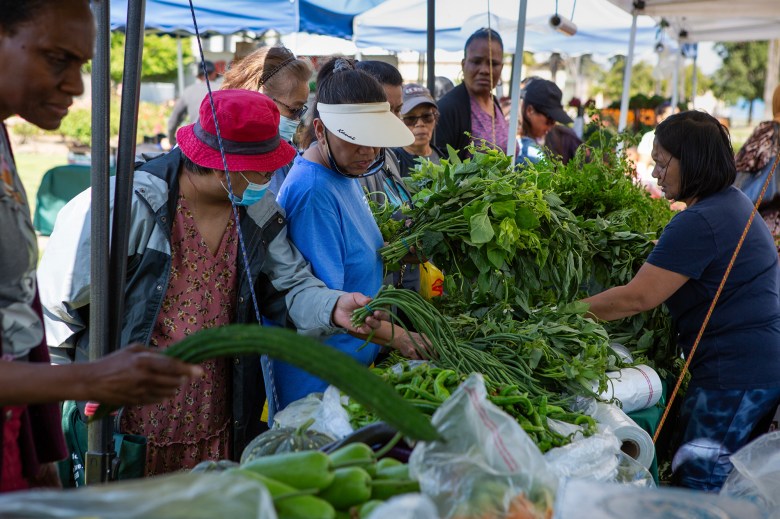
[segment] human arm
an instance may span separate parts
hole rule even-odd
[[[11,362],[0,362],[0,404],[6,405],[51,403],[66,400],[92,400],[111,405],[124,405],[154,403],[174,395],[176,389],[188,380],[202,375],[201,368],[150,351],[139,344],[121,350],[96,361],[58,366],[45,363]]]
[[[689,277],[653,265],[649,263],[645,263],[630,282],[625,285],[612,288],[583,300],[590,305],[588,314],[600,320],[609,321],[629,317],[641,312],[651,310],[664,302],[688,281]]]
[[[422,358],[423,354],[419,351],[426,348],[426,343],[421,335],[414,332],[408,332],[401,327],[388,322],[383,312],[376,311],[366,319],[366,325],[356,328],[351,325],[351,316],[354,311],[369,304],[372,298],[359,293],[348,293],[340,297],[334,309],[332,319],[335,324],[347,330],[353,336],[365,340],[370,338],[371,342],[396,349],[407,358],[415,359]],[[374,335],[369,335],[372,331]]]
[[[438,102],[439,118],[434,132],[433,141],[434,145],[447,153],[447,144],[461,152],[463,147],[468,143],[468,139],[463,133],[471,130],[470,125],[464,127],[464,122],[466,117],[470,118],[470,110],[468,94],[465,91],[465,86],[461,90],[460,85],[452,90]],[[464,115],[464,111],[468,112],[468,116]]]
[[[176,131],[183,120],[187,112],[187,104],[183,95],[175,103],[168,121],[168,134],[169,142],[172,148],[176,143]]]

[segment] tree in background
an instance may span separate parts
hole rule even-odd
[[[768,42],[747,42],[717,43],[714,48],[723,60],[723,64],[714,74],[712,80],[712,89],[716,96],[730,103],[735,103],[742,97],[748,104],[748,125],[752,125],[754,100],[763,99],[768,53]]]
[[[594,93],[601,93],[606,97],[614,102],[620,100],[623,92],[623,79],[625,67],[625,56],[620,55],[610,58],[611,66],[609,70],[603,72],[600,80],[600,84],[594,86]],[[632,68],[631,83],[629,94],[631,96],[638,94],[642,94],[648,96],[654,92],[653,66],[647,63],[639,61],[633,64]]]
[[[697,87],[694,95],[702,95],[712,88],[712,82],[711,78],[703,73],[699,67],[696,67],[697,71]],[[686,98],[690,101],[690,97],[692,89],[693,75],[693,71],[694,67],[693,63],[689,63],[684,70],[684,90],[679,97]]]
[[[177,76],[177,46],[175,37],[165,35],[145,34],[144,39],[144,46],[142,58],[142,81],[174,81]],[[112,81],[116,83],[121,82],[124,69],[124,57],[125,35],[119,32],[112,32],[110,50],[110,76]],[[189,44],[182,45],[183,62],[188,63],[192,61],[192,54]],[[91,62],[86,67],[87,71],[91,71]]]

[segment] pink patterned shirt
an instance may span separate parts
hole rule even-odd
[[[506,153],[507,148],[509,125],[499,107],[493,103],[494,111],[494,119],[484,110],[473,96],[469,96],[471,111],[471,132],[472,140],[477,146],[481,145],[483,138],[492,148],[496,145]]]
[[[122,432],[145,435],[148,439],[146,471],[147,476],[172,472],[191,468],[201,461],[230,458],[230,438],[231,404],[230,400],[231,366],[228,359],[218,359],[203,363],[204,375],[183,390],[179,390],[173,399],[157,404],[129,407],[125,409],[122,418]],[[198,230],[186,199],[180,194],[171,236],[172,262],[168,287],[152,335],[150,346],[164,349],[198,330],[226,325],[233,321],[237,287],[237,234],[234,220],[230,219],[216,254],[211,253]]]

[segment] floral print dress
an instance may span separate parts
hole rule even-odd
[[[217,359],[203,363],[204,376],[177,390],[175,398],[156,404],[125,407],[121,422],[122,432],[144,435],[148,441],[145,475],[150,476],[192,468],[201,461],[230,458],[231,414],[230,388],[231,380],[231,365],[228,359]],[[212,254],[198,230],[186,199],[180,195],[171,237],[172,265],[166,294],[153,331],[150,346],[163,350],[198,330],[226,325],[233,321],[237,287],[237,234],[234,219],[230,219],[216,254]]]

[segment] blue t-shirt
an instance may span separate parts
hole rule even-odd
[[[517,161],[516,159],[517,164],[524,164],[527,158],[533,164],[537,163],[543,158],[544,154],[538,143],[534,140],[528,137],[522,137],[519,142],[519,147]]]
[[[692,382],[709,389],[748,389],[780,387],[780,265],[772,237],[763,219],[756,215],[691,363]],[[748,198],[733,186],[705,198],[674,216],[663,232],[647,261],[653,265],[691,278],[665,302],[675,322],[681,345],[685,354],[689,353],[751,213],[752,206]]]
[[[287,214],[289,237],[312,266],[314,274],[330,288],[352,292],[359,292],[373,296],[380,288],[383,277],[383,264],[378,250],[383,244],[383,239],[370,210],[358,179],[348,178],[299,156],[295,160],[276,198]],[[301,370],[280,362],[274,362],[274,374],[281,409],[290,403],[311,393],[324,391],[327,386],[325,382]],[[365,342],[346,334],[338,334],[327,339],[325,343],[351,356],[367,367],[373,362],[380,347],[372,343],[357,351]]]

